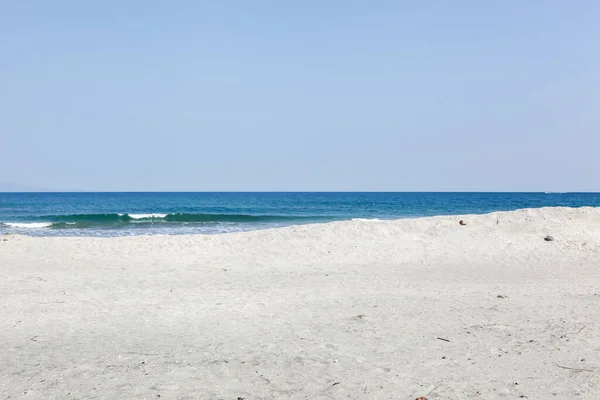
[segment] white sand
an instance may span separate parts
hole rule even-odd
[[[215,236],[160,236],[106,239],[84,238],[32,238],[10,235],[0,246],[0,399],[269,399],[411,399],[421,396],[431,399],[600,399],[600,209],[548,208],[477,216],[432,218],[381,222],[353,221]],[[543,241],[544,235],[553,235],[554,242]],[[459,227],[458,219],[466,219],[468,226]]]

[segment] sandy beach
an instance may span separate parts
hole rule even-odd
[[[220,235],[122,237],[118,238],[39,238],[11,235],[0,237],[0,399],[400,399],[412,400],[421,396],[430,399],[600,399],[600,208],[542,208],[473,216],[458,216],[386,221],[349,221]]]

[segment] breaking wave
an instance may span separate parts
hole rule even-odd
[[[78,229],[98,227],[114,227],[132,224],[138,225],[149,224],[166,224],[170,223],[189,224],[228,223],[243,224],[280,223],[284,224],[293,223],[331,221],[333,217],[304,216],[260,215],[238,214],[224,214],[164,213],[115,213],[113,214],[84,214],[62,215],[50,215],[35,217],[39,221],[23,222],[2,222],[0,226],[23,229],[36,228],[65,229]]]

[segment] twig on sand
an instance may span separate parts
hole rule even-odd
[[[159,356],[160,354],[153,353],[149,353],[133,352],[125,352],[124,354],[144,355],[145,356]]]
[[[564,366],[558,365],[557,363],[553,363],[558,367],[564,369],[578,371],[594,372],[595,371],[591,369],[575,368]]]
[[[560,336],[562,338],[566,338],[568,334],[569,335],[575,335],[580,333],[586,328],[585,324],[583,327],[576,332],[571,332],[565,333]]]
[[[439,340],[441,340],[446,342],[450,342],[450,340],[444,338],[438,337],[436,338]]]
[[[584,328],[585,330],[586,326],[584,325],[583,327],[576,332],[567,333],[564,335],[578,334],[583,331]]]
[[[437,387],[438,386],[434,386],[432,389],[427,392],[425,396],[429,396]]]

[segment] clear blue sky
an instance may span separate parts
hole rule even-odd
[[[600,191],[600,1],[551,1],[463,1],[116,1],[6,0],[0,2],[0,181],[52,189],[107,190],[339,190]]]

